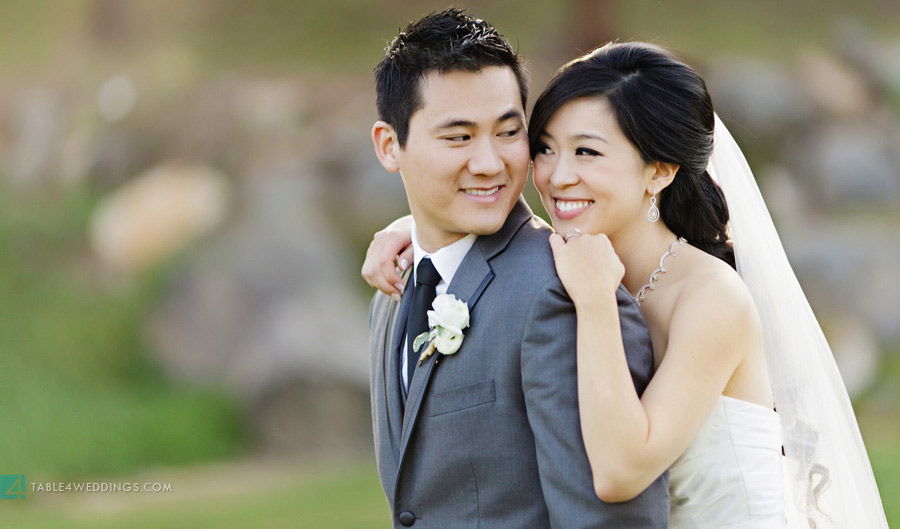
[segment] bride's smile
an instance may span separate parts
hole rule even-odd
[[[557,232],[568,233],[577,228],[586,233],[604,233],[613,238],[616,231],[643,220],[649,201],[646,189],[655,171],[655,165],[645,163],[621,131],[606,101],[598,98],[581,98],[566,103],[550,118],[540,135],[540,143],[534,153],[534,181]]]

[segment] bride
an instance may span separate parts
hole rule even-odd
[[[529,126],[534,181],[556,230],[550,241],[559,275],[578,313],[577,345],[579,404],[582,430],[598,497],[613,502],[632,499],[668,468],[670,472],[671,527],[887,527],[871,469],[848,398],[822,333],[790,268],[745,159],[714,111],[705,84],[695,71],[660,48],[642,43],[609,44],[562,67],[536,101]],[[615,293],[622,282],[642,308],[651,335],[656,372],[642,397],[637,397],[624,356]],[[370,262],[382,255],[398,255],[409,242],[409,223],[402,218],[387,228],[369,250],[364,275],[369,283],[393,295],[394,269]]]

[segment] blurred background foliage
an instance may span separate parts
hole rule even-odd
[[[0,503],[0,521],[9,527],[325,527],[387,527],[387,509],[375,473],[367,414],[365,316],[369,291],[357,274],[370,234],[406,209],[398,181],[385,175],[372,155],[367,133],[375,118],[371,71],[388,40],[408,21],[447,5],[435,1],[145,0],[4,0],[0,8],[0,163],[0,474],[25,474],[29,481],[158,479],[175,483],[176,493],[145,498],[31,494],[25,501]],[[888,153],[900,152],[900,60],[888,65],[877,54],[867,63],[857,44],[900,53],[900,4],[887,0],[564,1],[494,0],[465,6],[494,23],[530,61],[535,95],[559,65],[609,38],[651,40],[698,66],[726,107],[741,115],[728,79],[775,79],[749,88],[764,93],[802,65],[847,81],[851,95],[786,123],[791,134],[809,134],[829,111],[837,116],[827,126],[883,130]],[[792,260],[835,349],[849,350],[843,363],[890,521],[900,522],[900,346],[896,278],[864,287],[868,268],[829,259],[835,249],[805,244],[834,237],[839,242],[876,241],[847,251],[873,251],[887,265],[900,254],[896,244],[898,171],[895,155],[856,201],[843,201],[842,182],[802,180],[803,162],[783,161],[785,137],[752,126],[749,117],[735,131],[763,183]],[[830,289],[845,276],[851,293],[882,303],[870,313],[840,306]],[[751,64],[746,77],[731,77],[731,65]],[[778,109],[784,99],[762,97],[761,108]],[[855,78],[846,72],[833,64],[861,65]],[[528,201],[541,210],[532,189]],[[853,86],[865,87],[855,100]]]

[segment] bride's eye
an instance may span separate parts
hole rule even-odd
[[[549,147],[549,146],[544,143],[538,143],[536,147],[535,155],[545,155],[552,154],[552,152]]]
[[[601,153],[592,149],[581,147],[576,149],[575,153],[578,155],[597,156],[601,156]]]

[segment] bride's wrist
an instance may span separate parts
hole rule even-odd
[[[615,291],[608,292],[606,291],[596,291],[587,293],[572,299],[578,313],[597,313],[608,312],[611,310],[617,311],[618,308]]]

